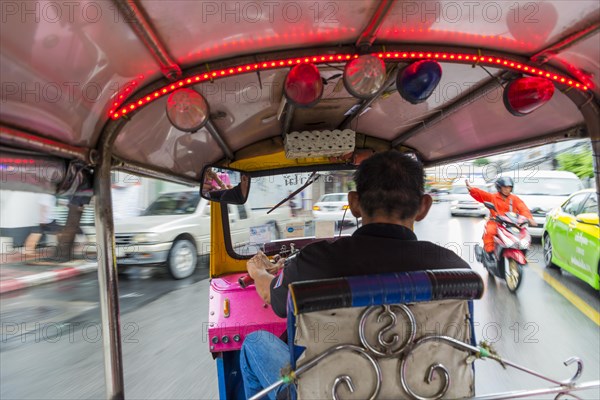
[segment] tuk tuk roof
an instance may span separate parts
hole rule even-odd
[[[326,83],[323,97],[315,107],[295,110],[288,131],[338,129],[347,126],[358,133],[364,147],[407,147],[416,151],[428,165],[564,138],[588,136],[590,132],[576,103],[598,102],[600,58],[600,4],[597,0],[512,2],[496,1],[333,1],[289,2],[121,1],[107,2],[4,2],[2,8],[0,69],[2,84],[1,143],[4,148],[47,149],[61,148],[60,155],[94,161],[92,150],[99,149],[109,130],[120,130],[112,149],[122,168],[197,181],[203,165],[225,159],[238,159],[282,150],[282,82],[289,68],[285,63],[274,67],[265,63],[314,56]],[[350,95],[341,83],[344,61],[336,56],[358,54],[364,50],[403,67],[402,53],[414,58],[437,58],[444,70],[438,90],[424,103],[411,105],[391,89],[368,104]],[[503,104],[501,84],[516,74],[502,60],[527,65],[580,82],[587,90],[559,86],[550,102],[524,118],[510,115]],[[201,92],[210,106],[210,119],[217,134],[204,128],[192,134],[175,129],[165,114],[166,95],[140,106],[155,90],[180,82]],[[207,73],[210,78],[188,84],[184,80]],[[473,62],[457,62],[456,54],[471,55]],[[363,104],[360,115],[348,116],[351,108]],[[257,70],[234,72],[255,62]],[[130,114],[118,114],[123,107],[132,107]]]

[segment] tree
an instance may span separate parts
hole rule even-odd
[[[477,158],[473,163],[474,166],[478,167],[482,167],[487,165],[491,163],[490,162],[487,158]]]
[[[581,179],[594,177],[592,150],[583,150],[585,151],[573,152],[568,152],[557,155],[556,158],[559,164],[559,170],[569,171],[574,173]]]

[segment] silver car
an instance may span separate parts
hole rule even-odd
[[[348,200],[348,193],[331,193],[323,195],[313,207],[312,210],[313,217],[315,221],[332,221],[339,223],[343,221],[353,223],[354,219],[349,209]]]
[[[486,216],[490,213],[483,204],[477,201],[470,195],[466,185],[462,184],[457,184],[452,187],[449,197],[450,203],[450,212],[451,216],[469,216],[473,215],[478,216]],[[471,186],[486,191],[490,191],[490,187],[487,185],[475,185],[477,184]]]

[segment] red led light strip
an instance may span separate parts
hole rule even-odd
[[[116,120],[128,114],[177,89],[187,87],[195,84],[235,75],[256,71],[290,67],[297,64],[306,63],[320,64],[334,62],[343,62],[359,56],[356,54],[329,54],[325,55],[319,55],[268,61],[258,63],[246,64],[199,74],[186,78],[165,86],[135,101],[129,102],[119,109],[110,111],[110,118]],[[477,54],[436,52],[386,52],[372,54],[384,60],[411,60],[432,59],[450,62],[470,64],[474,63],[514,70],[530,76],[540,76],[586,92],[589,88],[577,80],[557,74],[523,63],[508,59]]]
[[[0,163],[5,164],[34,164],[35,162],[35,160],[31,159],[20,159],[4,158],[0,158]]]
[[[129,82],[123,89],[118,91],[115,97],[111,108],[108,114],[113,114],[127,99],[129,95],[137,89],[136,87],[142,79],[143,80],[144,76],[140,75],[137,79]]]

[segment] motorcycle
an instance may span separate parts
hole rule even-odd
[[[492,218],[498,225],[497,233],[494,239],[495,244],[493,253],[490,257],[479,244],[475,246],[475,250],[477,261],[483,263],[484,267],[492,277],[498,277],[505,280],[509,291],[513,293],[518,289],[522,281],[523,275],[523,267],[527,265],[527,261],[525,255],[531,243],[531,237],[527,229],[528,221],[526,217],[517,214],[513,212],[509,212],[504,215],[498,215]],[[489,202],[483,202],[488,209],[496,211],[495,206]]]

